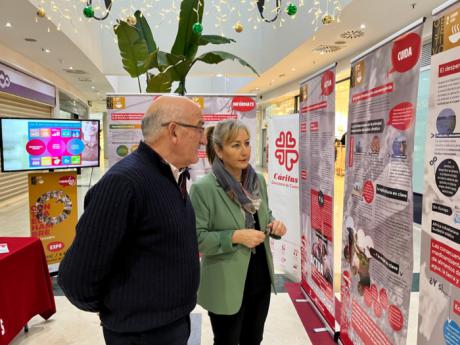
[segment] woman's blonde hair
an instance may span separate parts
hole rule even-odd
[[[212,164],[216,156],[215,146],[223,149],[225,144],[233,140],[238,134],[239,130],[245,130],[248,135],[251,135],[246,125],[242,121],[238,120],[226,120],[218,123],[217,125],[208,127],[206,129],[206,134],[207,140],[206,151],[209,163]]]

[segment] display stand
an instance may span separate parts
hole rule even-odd
[[[301,291],[305,298],[306,299],[297,299],[296,302],[301,303],[309,303],[322,323],[323,323],[324,327],[318,328],[313,329],[313,332],[318,333],[324,332],[328,332],[336,343],[343,345],[343,344],[340,339],[340,328],[336,321],[336,329],[334,329],[330,326],[321,313],[315,304],[308,295],[305,290],[301,287],[300,286]]]

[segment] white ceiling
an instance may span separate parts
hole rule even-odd
[[[105,76],[95,64],[80,50],[78,46],[61,31],[57,31],[56,26],[45,18],[37,18],[36,9],[28,0],[0,0],[0,42],[35,62],[52,71],[73,85],[88,100],[94,100],[103,97],[105,93],[113,91]],[[73,74],[65,72],[71,67],[76,71],[84,71],[84,74]],[[32,38],[37,42],[27,42],[24,38]],[[11,29],[5,26],[7,22],[11,23]],[[44,49],[49,49],[49,53],[44,52]],[[86,40],[92,40],[88,36]],[[0,60],[2,55],[0,51]]]
[[[225,46],[214,46],[214,50],[227,50],[245,59],[259,71],[261,76],[248,84],[240,91],[268,94],[279,88],[301,80],[322,67],[330,63],[351,58],[423,15],[430,17],[431,11],[445,0],[352,0],[341,0],[345,6],[341,18],[341,22],[321,27],[313,40],[312,14],[306,13],[307,6],[299,8],[299,12],[293,21],[283,13],[283,27],[273,30],[272,25],[257,21],[257,11],[247,11],[249,0],[207,0],[203,23],[206,33],[220,34],[222,29],[215,27],[221,17],[212,5],[218,3],[227,4],[240,10],[240,16],[236,16],[236,11],[230,11],[223,26],[223,35],[237,39],[237,43]],[[41,0],[0,0],[0,42],[53,71],[74,85],[89,100],[101,99],[105,93],[114,92],[105,75],[126,75],[121,66],[121,61],[112,28],[114,20],[150,3],[152,16],[147,17],[157,42],[162,50],[169,50],[174,40],[177,28],[177,20],[172,13],[162,21],[155,18],[155,7],[160,3],[179,3],[179,0],[116,0],[110,16],[106,21],[101,22],[79,18],[87,0],[55,0],[42,3],[52,21],[45,18],[36,18],[36,8]],[[230,61],[218,65],[197,64],[191,72],[190,76],[209,76],[219,73],[234,77],[253,77],[250,70]],[[331,45],[340,40],[346,42],[338,52],[323,55],[313,52],[314,48],[322,44]],[[366,24],[363,38],[352,40],[343,39],[338,36],[345,31],[360,29],[360,24]],[[238,19],[243,23],[245,30],[240,34],[234,33],[232,26]],[[70,66],[75,70],[82,70],[86,74],[79,75],[66,73]],[[58,11],[52,12],[51,3],[58,4]],[[33,38],[38,42],[30,43],[23,40],[28,37]],[[339,67],[347,73],[348,67],[346,63]],[[5,22],[11,22],[12,28],[5,28]],[[71,20],[62,19],[64,14],[69,14]],[[43,52],[44,47],[51,50],[49,54]],[[94,0],[93,3],[104,3],[100,0]],[[314,1],[304,0],[305,5]],[[131,10],[125,9],[131,3]],[[62,31],[55,30],[58,25]],[[322,5],[327,0],[321,0]]]
[[[392,34],[396,32],[423,16],[427,17],[424,30],[424,36],[431,32],[431,13],[433,9],[446,1],[444,0],[353,0],[349,5],[345,7],[340,18],[340,22],[324,26],[318,31],[314,41],[312,37],[307,40],[273,66],[265,71],[262,76],[240,90],[244,92],[256,91],[269,98],[275,94],[277,89],[282,88],[287,92],[293,87],[288,85],[298,83],[325,66],[339,61],[337,81],[349,76],[349,61],[353,58]],[[320,45],[335,45],[343,47],[335,53],[322,54],[312,51]],[[360,30],[364,31],[364,36],[356,39],[344,39],[339,35],[349,30]],[[341,40],[346,44],[335,44]],[[361,24],[365,24],[365,29],[360,28]]]

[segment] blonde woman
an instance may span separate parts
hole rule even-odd
[[[273,276],[273,266],[268,234],[280,237],[286,233],[285,225],[280,221],[274,220],[268,207],[267,192],[264,177],[256,173],[249,163],[251,152],[248,129],[241,121],[229,120],[220,123],[207,131],[207,153],[213,171],[192,185],[190,195],[195,211],[199,249],[202,254],[200,287],[198,293],[198,303],[208,311],[214,335],[214,345],[258,345],[262,341],[265,320],[268,312]]]

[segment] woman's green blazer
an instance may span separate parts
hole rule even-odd
[[[240,206],[230,199],[218,183],[214,174],[210,173],[197,181],[191,186],[190,197],[195,211],[197,232],[200,254],[202,252],[200,286],[198,292],[198,304],[212,313],[224,315],[231,315],[237,313],[241,306],[248,267],[251,254],[251,250],[243,245],[232,243],[232,236],[235,230],[245,228],[245,216]],[[265,230],[272,219],[271,212],[268,207],[267,191],[265,179],[262,175],[258,174],[260,185],[262,201],[258,213],[261,230]],[[264,243],[267,261],[272,283],[274,282],[273,273],[273,262],[268,235]]]

